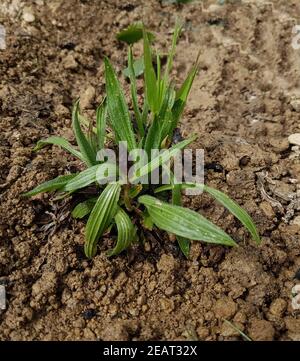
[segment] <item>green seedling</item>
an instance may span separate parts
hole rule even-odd
[[[120,41],[126,42],[129,46],[130,45],[138,41],[143,38],[143,31],[144,27],[142,23],[139,22],[137,23],[132,24],[118,33],[117,32],[116,38]],[[147,30],[147,35],[150,42],[154,41],[154,34],[148,31]]]
[[[96,254],[98,243],[104,233],[115,230],[118,235],[115,247],[107,252],[109,256],[117,255],[139,240],[147,238],[147,233],[157,228],[176,236],[180,248],[186,257],[188,257],[191,240],[200,241],[227,246],[236,246],[236,242],[227,233],[195,211],[183,207],[181,203],[181,194],[183,189],[199,187],[210,195],[231,212],[249,231],[253,239],[259,244],[260,239],[254,223],[245,210],[223,193],[202,184],[179,184],[175,182],[174,174],[170,171],[171,181],[169,185],[155,184],[142,184],[139,180],[157,169],[161,169],[181,150],[188,146],[195,138],[194,136],[172,145],[173,136],[184,110],[193,82],[198,70],[198,59],[193,65],[182,85],[176,90],[170,77],[176,44],[182,28],[178,24],[174,31],[172,45],[163,71],[160,58],[151,48],[148,33],[142,28],[144,51],[143,57],[144,75],[144,96],[140,100],[137,94],[136,73],[131,45],[129,48],[127,74],[130,81],[132,112],[130,111],[121,86],[114,69],[108,58],[104,59],[105,69],[106,91],[105,100],[98,106],[94,123],[87,120],[80,113],[79,100],[75,103],[72,114],[72,125],[77,145],[73,146],[64,138],[53,136],[36,144],[35,151],[49,145],[60,146],[85,164],[86,169],[79,173],[62,175],[38,186],[23,195],[30,197],[42,192],[57,191],[60,197],[73,195],[92,185],[96,193],[75,206],[71,215],[76,218],[88,217],[85,233],[85,255],[90,258]],[[137,148],[145,150],[149,160],[147,164],[136,166],[135,170],[126,183],[120,180],[101,183],[109,176],[120,176],[116,166],[97,157],[98,152],[103,150],[108,141],[116,151],[119,147],[120,142],[127,142],[128,152]],[[164,155],[152,156],[151,149],[169,149]],[[156,67],[152,64],[156,54]]]

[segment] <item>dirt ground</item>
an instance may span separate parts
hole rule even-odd
[[[227,1],[223,6],[214,6],[218,1],[206,1],[178,6],[155,0],[102,1],[90,0],[46,1],[2,0],[0,4],[0,23],[6,28],[6,49],[0,51],[0,284],[6,285],[7,309],[0,312],[0,340],[241,340],[241,335],[224,320],[229,321],[254,340],[300,340],[300,312],[292,309],[292,288],[300,281],[293,277],[300,267],[300,176],[299,147],[289,144],[288,137],[300,131],[300,51],[291,47],[293,26],[300,22],[300,4],[298,0],[254,1]],[[194,242],[189,261],[179,253],[177,245],[166,239],[149,238],[146,243],[116,258],[108,259],[104,252],[115,240],[107,238],[103,239],[96,257],[88,261],[83,254],[84,222],[72,220],[68,213],[70,202],[53,202],[52,195],[41,195],[29,200],[21,199],[20,194],[41,182],[80,167],[80,163],[55,146],[36,153],[31,151],[37,140],[54,134],[73,139],[70,124],[70,111],[73,101],[80,95],[87,115],[92,116],[104,93],[103,70],[103,55],[109,56],[119,71],[126,66],[126,47],[115,39],[115,33],[134,21],[143,20],[151,31],[157,33],[157,45],[163,53],[170,42],[176,17],[183,19],[185,30],[180,40],[173,75],[181,82],[200,49],[201,70],[195,82],[182,123],[183,134],[195,132],[200,136],[193,147],[205,148],[206,184],[226,192],[249,212],[257,224],[263,240],[261,246],[256,246],[239,222],[207,196],[186,198],[184,203],[217,223],[239,242],[240,247],[231,249]],[[135,54],[141,53],[141,44],[136,44]]]

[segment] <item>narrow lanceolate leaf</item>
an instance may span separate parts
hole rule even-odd
[[[144,73],[146,89],[145,90],[146,95],[148,104],[151,111],[155,114],[158,112],[160,106],[159,103],[159,95],[156,76],[155,73],[152,61],[152,55],[150,46],[148,38],[145,31],[143,36],[144,42],[144,67],[145,65]]]
[[[64,138],[56,136],[52,136],[48,138],[43,140],[38,141],[37,144],[33,150],[36,151],[37,151],[43,148],[44,146],[49,145],[56,145],[61,147],[81,160],[84,161],[84,157],[78,150],[74,149],[70,143]]]
[[[92,166],[96,164],[96,154],[93,148],[86,137],[81,128],[78,115],[79,115],[79,102],[78,100],[74,106],[72,114],[72,124],[77,143],[79,147],[81,153],[87,166]]]
[[[138,127],[138,129],[140,137],[144,137],[144,127],[142,119],[142,116],[139,109],[137,95],[136,79],[135,77],[133,65],[133,58],[132,49],[130,46],[128,56],[128,64],[129,74],[131,86],[131,94],[133,107]]]
[[[105,75],[106,81],[107,103],[108,109],[109,119],[117,140],[120,141],[127,141],[128,149],[130,151],[136,148],[136,142],[130,118],[128,107],[125,100],[124,94],[122,90],[119,82],[116,76],[115,72],[108,59],[105,57]]]
[[[152,149],[160,149],[161,139],[161,129],[160,131],[161,126],[160,122],[157,116],[154,116],[154,118],[148,130],[147,134],[145,138],[144,149],[147,153],[150,160],[150,158]]]
[[[115,176],[116,172],[116,165],[114,165],[105,163],[99,165],[93,166],[85,170],[80,173],[74,178],[69,182],[67,183],[63,189],[64,191],[68,191],[68,192],[77,190],[88,186],[93,183],[98,182],[102,179],[97,179],[97,175],[105,173],[106,170],[110,176]]]
[[[77,176],[77,174],[72,174],[68,175],[60,176],[59,177],[43,183],[38,186],[32,190],[23,194],[23,196],[30,197],[40,193],[47,192],[49,192],[57,190],[61,190],[70,180],[75,179],[73,178]]]
[[[182,26],[177,22],[175,26],[175,27],[172,39],[172,46],[170,51],[168,55],[167,63],[165,72],[164,77],[165,83],[169,82],[168,81],[169,75],[172,68],[177,42],[181,32]]]
[[[73,218],[80,219],[84,218],[87,215],[91,212],[97,200],[97,198],[92,198],[90,199],[89,199],[76,205],[71,214]]]
[[[177,92],[176,96],[176,100],[179,99],[181,99],[185,103],[190,92],[193,82],[198,70],[198,63],[197,65],[198,59],[196,63],[194,66],[193,66],[183,84],[179,90]]]
[[[227,196],[227,195],[222,192],[202,184],[194,184],[184,183],[181,185],[182,189],[196,188],[200,188],[207,192],[211,195],[231,213],[246,227],[257,244],[261,243],[260,237],[256,227],[252,219],[248,213],[234,201]],[[165,191],[173,189],[174,185],[163,185],[155,190],[155,193],[159,193]]]
[[[99,197],[89,217],[86,227],[86,234],[85,253],[88,258],[95,256],[98,239],[102,236],[103,232],[107,229],[111,222],[117,211],[117,206],[120,194],[120,184],[116,183],[108,184]]]
[[[195,140],[196,136],[195,136],[191,138],[183,141],[175,145],[167,150],[161,154],[152,159],[149,163],[136,170],[135,174],[130,180],[130,182],[134,182],[151,172],[163,164],[167,162],[179,152],[177,151],[179,151],[184,148],[188,145]]]
[[[172,109],[174,104],[175,98],[175,91],[171,85],[165,92],[165,96],[163,100],[162,106],[159,113],[159,118],[162,124],[161,129],[161,139],[163,139],[167,136],[172,137],[173,131],[171,134],[170,129],[172,129],[173,121],[173,116]]]
[[[94,129],[92,121],[90,121],[87,133],[87,139],[95,155],[96,153],[97,155],[98,143],[97,135],[94,131]]]
[[[164,122],[166,114],[167,111],[172,109],[172,108],[174,104],[176,93],[173,87],[171,86],[169,86],[166,90],[164,94],[164,98],[163,99],[161,108],[159,113],[159,117],[162,122]]]
[[[107,253],[109,257],[110,256],[117,255],[129,247],[131,243],[135,241],[137,236],[136,233],[136,228],[125,211],[123,209],[119,208],[114,218],[116,223],[118,234],[117,243],[115,247]]]
[[[255,225],[252,219],[248,213],[234,201],[227,196],[227,195],[222,192],[207,186],[204,186],[204,191],[208,192],[211,195],[221,204],[226,208],[246,227],[257,244],[261,244],[261,240],[259,234]]]
[[[173,234],[193,240],[205,241],[205,242],[225,245],[230,246],[235,246],[236,244],[230,236],[217,226],[212,223],[201,215],[196,212],[186,208],[169,204],[161,201],[154,197],[146,195],[139,197],[139,202],[145,205],[154,223],[157,227]]]
[[[180,89],[177,92],[175,101],[172,109],[173,119],[172,125],[169,130],[169,134],[173,129],[175,129],[179,121],[185,107],[187,99],[189,94],[196,75],[198,70],[198,60],[197,58],[196,64],[193,66],[184,82]]]
[[[145,126],[148,122],[148,117],[149,107],[147,101],[147,99],[144,99],[144,101],[142,113],[142,119],[144,125],[145,123]]]
[[[156,76],[157,80],[158,98],[160,102],[161,100],[161,98],[165,88],[165,84],[163,80],[161,78],[161,59],[159,53],[157,53],[156,56]]]
[[[106,123],[107,109],[106,100],[104,100],[97,109],[96,115],[96,119],[98,144],[98,150],[100,150],[104,148],[105,139]]]

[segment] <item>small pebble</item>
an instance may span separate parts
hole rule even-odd
[[[292,107],[296,112],[300,112],[300,99],[292,99],[290,103]]]
[[[288,138],[288,140],[290,144],[300,146],[300,133],[293,133],[295,134],[291,134]]]
[[[271,314],[278,317],[282,317],[287,307],[287,302],[283,299],[277,298],[279,299],[275,299],[271,304],[270,309]]]
[[[32,13],[30,9],[26,9],[28,10],[24,10],[23,15],[23,20],[28,23],[31,23],[35,21],[35,17],[33,13]]]
[[[268,218],[273,219],[271,218],[275,217],[275,213],[272,207],[269,202],[264,201],[260,204],[259,208],[260,206],[260,208]]]
[[[63,65],[65,69],[70,70],[68,69],[73,70],[77,68],[78,64],[75,59],[73,55],[72,54],[68,54],[63,60]]]
[[[174,294],[174,287],[170,287],[172,286],[168,287],[165,289],[165,294],[168,296],[170,296]]]

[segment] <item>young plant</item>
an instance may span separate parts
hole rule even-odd
[[[98,242],[105,232],[115,227],[118,235],[115,247],[108,252],[109,256],[116,255],[129,247],[132,243],[142,239],[156,227],[176,236],[180,247],[185,256],[189,255],[190,240],[201,241],[235,247],[235,241],[225,232],[198,213],[181,206],[181,190],[189,188],[200,188],[208,193],[231,212],[249,231],[253,239],[259,244],[260,239],[252,219],[240,206],[221,192],[201,184],[176,184],[174,174],[170,171],[171,185],[151,184],[142,184],[139,180],[158,169],[162,168],[181,150],[188,146],[196,137],[192,137],[172,145],[172,139],[186,104],[198,67],[197,60],[180,88],[176,91],[170,78],[175,48],[181,29],[177,24],[174,32],[172,44],[164,71],[162,71],[160,55],[156,54],[156,68],[153,63],[154,54],[149,43],[149,35],[143,27],[144,100],[141,108],[138,100],[136,78],[132,48],[128,52],[128,68],[133,114],[133,120],[116,73],[108,59],[104,58],[106,87],[106,97],[97,109],[95,124],[86,120],[80,113],[79,100],[75,104],[72,114],[72,125],[77,144],[76,149],[64,138],[53,136],[36,144],[35,151],[49,144],[60,146],[86,164],[86,169],[80,173],[63,175],[42,184],[23,195],[30,197],[42,192],[58,191],[63,196],[67,196],[95,184],[97,191],[93,197],[87,198],[73,209],[72,216],[76,218],[88,217],[85,235],[85,255],[90,258],[96,254]],[[119,167],[99,155],[103,149],[108,138],[114,142],[114,148],[118,149],[121,142],[127,142],[128,152],[141,148],[149,157],[149,163],[142,165],[135,164],[135,170],[124,183],[124,174],[120,174]],[[168,152],[155,156],[150,151],[154,149],[168,149]],[[171,203],[166,202],[166,192],[171,192]],[[111,181],[116,175],[121,176],[119,181]],[[107,132],[110,127],[112,132]]]

